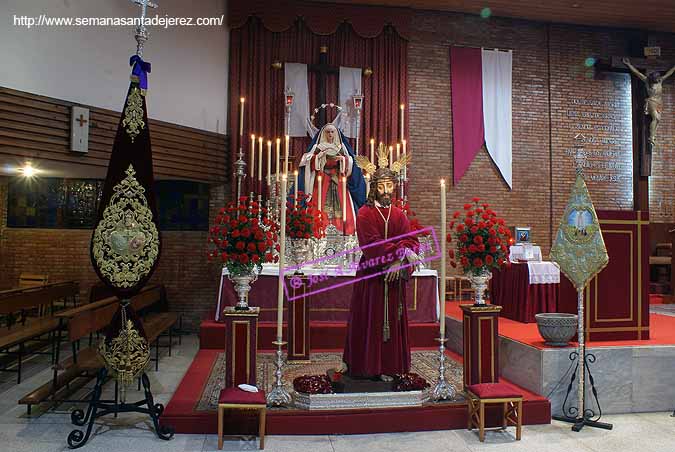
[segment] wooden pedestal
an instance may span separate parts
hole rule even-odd
[[[309,284],[305,283],[298,288],[294,288],[289,283],[290,292],[292,300],[288,300],[288,337],[287,358],[288,362],[310,362],[310,313],[309,315],[310,296],[304,295]],[[293,275],[294,278],[308,279],[307,275]],[[291,275],[286,278],[290,279]]]
[[[225,387],[232,387],[244,383],[256,386],[256,368],[257,334],[258,319],[260,311],[259,307],[252,308],[248,311],[237,311],[230,305],[223,310],[223,319],[225,323],[226,341],[226,356],[227,362],[225,380]]]
[[[501,306],[491,305],[480,306],[468,305],[459,305],[463,312],[463,335],[464,351],[463,355],[464,369],[464,386],[482,383],[495,383],[499,381],[499,344],[498,321]]]

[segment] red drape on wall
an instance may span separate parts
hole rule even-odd
[[[482,72],[481,49],[458,47],[453,46],[450,51],[451,71],[451,98],[453,137],[454,184],[458,183],[472,162],[485,141],[482,102]]]
[[[260,18],[267,29],[274,32],[281,32],[286,31],[293,27],[297,18],[302,17],[310,30],[314,33],[324,35],[334,34],[343,22],[349,22],[358,35],[365,38],[371,38],[379,36],[387,25],[393,26],[401,37],[409,38],[410,27],[411,9],[368,5],[354,5],[341,3],[311,2],[292,0],[229,0],[228,5],[228,25],[232,28],[241,28],[252,15]]]
[[[328,46],[328,63],[333,66],[372,68],[374,75],[362,79],[364,99],[360,136],[360,148],[363,155],[370,138],[390,144],[396,143],[400,129],[400,104],[407,104],[407,42],[389,25],[375,38],[364,38],[356,34],[350,24],[342,23],[334,33],[325,36],[313,33],[302,19],[298,19],[290,29],[282,32],[274,32],[267,29],[259,18],[251,17],[241,27],[232,29],[230,37],[229,93],[229,129],[231,133],[231,163],[236,160],[239,147],[239,98],[245,97],[244,137],[242,147],[245,156],[250,155],[250,134],[263,135],[266,139],[274,137],[283,137],[284,111],[284,70],[271,69],[272,62],[318,63],[320,46]],[[326,87],[327,102],[338,102],[338,75],[328,76]],[[291,153],[296,163],[309,144],[309,138],[300,139],[294,138]],[[308,78],[310,97],[310,111],[317,106],[317,76],[310,72]],[[334,119],[329,113],[328,121]]]

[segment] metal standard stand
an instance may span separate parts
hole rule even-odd
[[[292,399],[288,391],[284,387],[282,381],[283,353],[281,347],[287,343],[279,339],[278,339],[272,343],[277,346],[277,354],[274,386],[272,390],[267,396],[267,404],[273,406],[286,406],[290,404]]]
[[[174,435],[173,427],[160,425],[159,419],[165,407],[159,403],[155,404],[150,388],[149,380],[146,374],[142,373],[141,380],[145,394],[145,399],[134,403],[113,403],[101,401],[102,387],[106,379],[108,371],[105,367],[98,372],[96,384],[85,415],[84,410],[76,409],[71,414],[71,422],[79,427],[87,424],[86,432],[76,429],[69,434],[67,440],[70,447],[74,449],[85,445],[91,434],[95,419],[113,413],[116,417],[118,413],[133,412],[148,414],[152,419],[157,436],[164,440],[170,440]]]
[[[439,338],[435,339],[439,342],[439,370],[438,381],[431,394],[431,398],[436,401],[443,400],[454,399],[456,396],[456,391],[452,384],[448,383],[445,376],[445,362],[446,358],[444,353],[445,351],[445,347],[444,343],[447,342],[447,338]]]
[[[591,419],[597,415],[593,410],[585,407],[585,379],[586,365],[596,361],[595,355],[585,353],[584,323],[583,289],[577,290],[578,300],[578,351],[570,353],[570,360],[578,359],[577,365],[572,375],[563,404],[563,416],[552,416],[553,419],[574,424],[571,429],[578,433],[585,425],[610,430],[613,428],[613,424],[599,422],[602,412],[598,398],[594,380],[589,367],[588,373],[593,395],[598,406],[599,413],[596,420]],[[573,406],[566,408],[567,401],[572,389],[573,384],[577,376],[578,370],[578,397],[577,406]]]

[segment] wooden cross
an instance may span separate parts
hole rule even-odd
[[[88,122],[84,117],[83,114],[80,114],[79,118],[76,118],[75,121],[77,121],[79,123],[80,127],[83,127],[84,124]]]
[[[327,103],[326,98],[326,79],[329,74],[339,74],[339,67],[330,66],[328,63],[328,57],[327,55],[328,49],[327,45],[320,47],[319,64],[312,64],[308,65],[308,71],[313,72],[318,74],[318,103],[319,105]],[[319,128],[322,127],[326,122],[326,112],[323,108],[319,110],[318,124],[315,125]]]

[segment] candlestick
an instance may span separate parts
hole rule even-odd
[[[256,142],[254,133],[251,135],[251,139],[250,170],[250,176],[252,180],[254,177],[255,150],[255,142]]]
[[[446,230],[446,191],[445,180],[441,179],[440,183],[441,191],[441,265],[440,292],[439,297],[441,301],[440,314],[441,312],[440,325],[440,335],[441,339],[445,338],[445,301],[446,279],[446,257],[447,253],[446,249],[447,245]]]
[[[286,232],[286,195],[287,185],[287,175],[283,174],[281,180],[281,195],[282,199],[280,217],[280,234],[279,267],[277,313],[277,328],[276,335],[279,342],[282,340],[283,302],[284,298],[284,278],[285,256]]]
[[[267,140],[267,150],[268,148],[267,157],[267,184],[268,188],[271,184],[271,160],[272,148],[272,144],[271,140]],[[268,197],[269,195],[269,188],[268,189]]]
[[[288,164],[289,156],[290,136],[286,134],[285,139],[285,147],[284,168],[284,174],[288,175]]]
[[[239,129],[239,134],[241,138],[243,135],[243,120],[244,114],[245,98],[241,96],[240,101],[240,108]]]
[[[263,137],[261,136],[258,140],[258,180],[260,187],[262,184],[262,170],[263,164],[262,166],[263,158]]]
[[[375,141],[372,137],[370,140],[370,157],[371,163],[377,164],[375,161],[374,143]]]
[[[404,122],[405,110],[405,106],[406,105],[402,104],[400,106],[401,115],[400,130],[400,140],[403,140],[404,138]]]
[[[280,143],[281,139],[280,138],[276,138],[276,181],[280,183],[280,178],[279,180],[280,174]]]
[[[318,180],[318,187],[317,194],[318,192],[317,206],[318,210],[321,211],[322,193],[322,176],[320,173],[317,178]]]
[[[392,169],[393,165],[393,146],[389,146],[389,168]]]
[[[441,316],[440,323],[440,336],[437,340],[439,341],[439,358],[438,379],[436,384],[431,393],[431,398],[436,401],[441,400],[454,399],[456,395],[456,391],[452,384],[447,381],[445,375],[445,343],[447,340],[445,337],[445,289],[446,285],[445,281],[446,275],[446,194],[445,179],[440,179],[441,191],[441,269],[440,292],[441,307],[440,312]]]
[[[343,235],[346,234],[347,211],[347,190],[346,186],[347,178],[343,176],[342,179],[342,207],[343,229]]]
[[[403,157],[405,158],[407,155],[407,140],[402,140]],[[403,169],[403,180],[407,182],[407,160],[404,164]]]
[[[297,206],[298,202],[298,170],[294,170],[294,194],[295,206]]]

